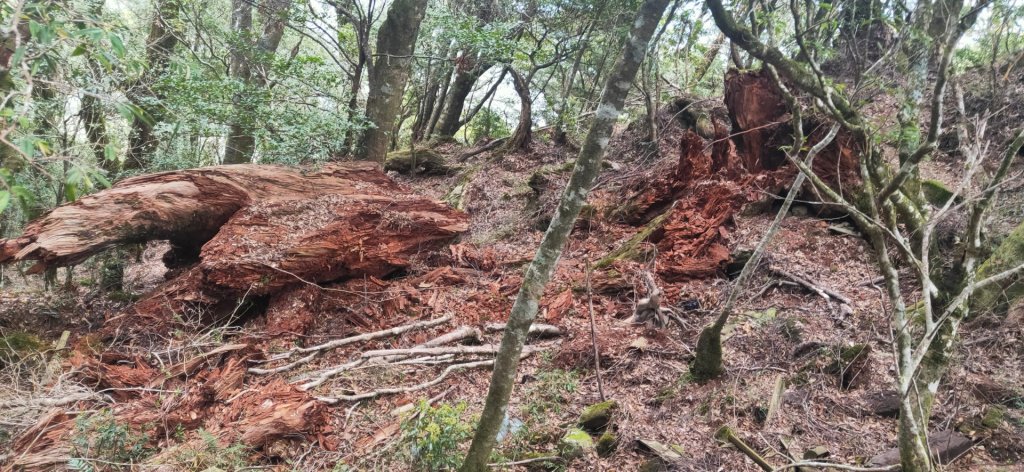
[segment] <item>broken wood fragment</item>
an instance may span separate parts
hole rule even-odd
[[[776,469],[769,463],[757,452],[735,434],[731,427],[723,426],[715,432],[715,438],[721,441],[730,443],[754,462],[760,467],[767,472],[772,472]]]

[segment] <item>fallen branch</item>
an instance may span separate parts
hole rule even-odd
[[[799,461],[773,469],[771,472],[781,472],[790,469],[796,469],[804,467],[821,468],[836,469],[857,472],[885,472],[898,470],[900,466],[896,465],[881,467],[859,467],[846,465],[842,464],[823,462],[803,461]]]
[[[464,152],[456,157],[456,161],[460,162],[464,162],[470,158],[477,155],[500,147],[509,138],[500,138],[491,141],[484,145]]]
[[[49,408],[65,406],[79,401],[92,399],[96,397],[95,392],[83,392],[66,395],[62,397],[54,398],[22,399],[15,399],[11,401],[0,402],[0,410],[7,411],[20,408]]]
[[[468,326],[461,326],[460,328],[444,334],[416,346],[417,347],[434,347],[441,346],[459,341],[471,340],[472,341],[479,341],[482,337],[481,332],[476,328]]]
[[[606,401],[601,373],[600,358],[600,351],[596,340],[597,336],[596,334],[595,319],[593,307],[592,286],[591,282],[592,270],[588,257],[586,264],[586,284],[591,340],[594,356],[594,365],[600,401],[602,402]]]
[[[363,352],[360,356],[365,359],[370,358],[394,356],[398,355],[409,356],[421,355],[434,356],[449,354],[496,354],[498,350],[499,346],[491,344],[480,346],[434,347],[396,349],[374,350]],[[544,349],[544,347],[534,346],[524,346],[524,352],[536,352]]]
[[[343,364],[320,373],[317,377],[298,387],[301,390],[305,391],[321,385],[332,377],[361,366],[365,363],[372,365],[400,365],[404,362],[396,362],[410,357],[405,355],[396,355],[394,356],[382,357],[371,359],[367,363],[367,359],[363,358]],[[482,336],[478,329],[467,326],[463,326],[453,331],[444,334],[415,347],[433,347],[467,339],[479,340]]]
[[[541,323],[534,323],[529,327],[528,335],[534,335],[540,337],[555,337],[564,335],[561,329],[553,325]],[[489,333],[494,333],[503,331],[506,327],[506,323],[492,323],[485,326],[485,331]]]
[[[372,398],[383,395],[407,393],[427,388],[441,383],[449,375],[457,371],[493,365],[494,360],[486,360],[452,365],[447,367],[439,376],[429,381],[408,387],[387,388],[359,394],[347,395],[342,395],[335,397],[317,397],[318,400],[328,404],[336,404],[343,401],[354,401]]]
[[[734,446],[758,465],[767,472],[772,472],[776,469],[766,461],[762,456],[737,436],[731,428],[727,426],[722,426],[715,434],[715,438],[722,441],[728,442]]]
[[[786,278],[816,293],[827,300],[834,299],[844,304],[851,305],[852,303],[849,298],[829,288],[822,286],[802,277],[778,268],[769,267],[769,271],[778,276]]]
[[[149,388],[155,388],[161,385],[169,379],[184,375],[190,375],[204,362],[209,358],[225,353],[240,350],[248,347],[248,344],[240,343],[224,345],[202,353],[185,361],[173,365],[166,370],[164,375],[160,376],[152,381],[146,386]]]
[[[309,354],[291,363],[271,369],[249,368],[248,372],[253,374],[262,375],[277,373],[293,369],[310,361],[319,353],[328,350],[359,342],[397,335],[413,330],[437,326],[448,322],[453,318],[449,315],[437,319],[419,322],[383,330],[331,341],[315,346],[304,348],[295,348],[285,353],[273,357],[267,362],[278,360],[288,359],[296,354],[305,353]]]

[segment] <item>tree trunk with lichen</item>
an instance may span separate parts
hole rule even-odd
[[[366,115],[373,127],[364,131],[358,151],[360,159],[383,163],[394,132],[398,132],[393,126],[399,111],[411,68],[417,35],[426,10],[427,0],[396,0],[389,9],[387,17],[378,32],[375,58],[369,68],[369,92],[366,107]]]
[[[484,409],[468,454],[460,470],[464,472],[480,472],[489,470],[488,464],[498,431],[504,418],[515,381],[519,361],[529,328],[537,314],[539,300],[559,258],[576,219],[599,172],[601,161],[633,80],[644,58],[648,44],[668,4],[668,0],[647,0],[640,9],[620,58],[604,88],[603,96],[559,205],[543,238],[533,261],[527,270],[517,298],[513,306],[495,363]]]

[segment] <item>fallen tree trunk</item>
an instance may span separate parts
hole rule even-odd
[[[160,173],[127,179],[110,188],[58,208],[28,226],[21,237],[0,241],[0,263],[37,260],[30,273],[38,273],[49,267],[73,265],[114,245],[169,239],[173,249],[163,257],[167,265],[190,266],[135,304],[133,313],[160,317],[237,308],[237,300],[243,297],[286,296],[290,288],[365,276],[382,277],[407,266],[419,255],[446,242],[468,228],[466,215],[437,202],[410,193],[370,163],[333,164],[308,173],[284,167],[263,165],[233,165]]]

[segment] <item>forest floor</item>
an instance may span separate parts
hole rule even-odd
[[[95,289],[99,268],[79,267],[66,288],[45,292],[39,279],[6,273],[0,296],[0,326],[5,332],[33,332],[48,344],[68,331],[73,352],[46,353],[58,363],[5,367],[0,403],[9,407],[0,422],[0,458],[40,463],[89,464],[96,469],[136,468],[150,470],[238,469],[249,463],[277,470],[406,470],[440,468],[458,454],[440,458],[422,450],[424,436],[468,446],[466,432],[482,409],[490,374],[486,367],[455,370],[437,384],[408,392],[396,391],[351,401],[329,401],[325,398],[413,386],[441,375],[450,363],[361,364],[303,393],[291,387],[371,350],[411,347],[463,326],[481,329],[480,345],[497,344],[501,335],[483,328],[508,316],[522,276],[569,174],[575,151],[539,140],[529,152],[475,155],[460,171],[438,176],[394,176],[412,191],[438,200],[449,196],[454,187],[466,185],[460,202],[470,218],[470,229],[459,241],[393,277],[360,279],[307,288],[316,308],[313,322],[300,334],[287,332],[288,310],[244,317],[214,326],[192,325],[152,334],[157,341],[115,340],[101,348],[89,335],[117,314],[127,300],[161,281],[160,243],[151,243],[126,271],[126,290],[112,298]],[[618,261],[594,272],[591,291],[604,397],[618,402],[610,428],[617,437],[617,449],[603,457],[589,453],[569,463],[549,463],[567,470],[638,470],[651,456],[638,439],[679,447],[678,471],[760,471],[744,454],[714,438],[716,430],[726,424],[778,468],[816,448],[830,461],[854,465],[896,446],[896,421],[884,407],[895,380],[890,330],[883,291],[871,282],[878,274],[864,239],[832,230],[842,219],[819,216],[812,204],[798,204],[768,249],[768,259],[746,289],[724,338],[726,375],[705,384],[694,382],[687,371],[699,329],[711,319],[732,283],[724,270],[696,278],[672,275],[670,255],[651,248],[646,261]],[[632,130],[620,130],[590,202],[594,209],[577,225],[544,296],[537,322],[558,326],[562,335],[530,341],[540,350],[524,359],[496,463],[558,454],[559,442],[586,407],[602,400],[595,375],[586,270],[642,229],[608,216],[642,185],[672,172],[679,159],[679,128],[665,128],[657,156],[637,145]],[[1023,317],[1018,313],[999,321],[982,318],[967,324],[961,334],[962,347],[941,387],[932,422],[932,430],[957,430],[974,440],[974,447],[946,470],[1023,470],[1024,450]],[[445,323],[339,347],[290,370],[261,375],[245,369],[292,348],[449,316]],[[754,247],[774,217],[774,196],[752,189],[749,198],[756,201],[714,229],[732,255]],[[649,270],[664,293],[662,305],[676,307],[683,324],[663,326],[630,323],[637,301],[647,295],[642,274]],[[779,276],[780,271],[798,275],[850,299],[850,309]],[[92,463],[86,456],[105,446],[88,435],[118,436],[123,445]],[[440,427],[433,437],[422,422],[406,419],[411,409]],[[427,399],[435,406],[464,404],[464,408],[419,410],[414,403]],[[440,150],[450,158],[461,150],[451,144]],[[117,359],[103,356],[116,345]]]

